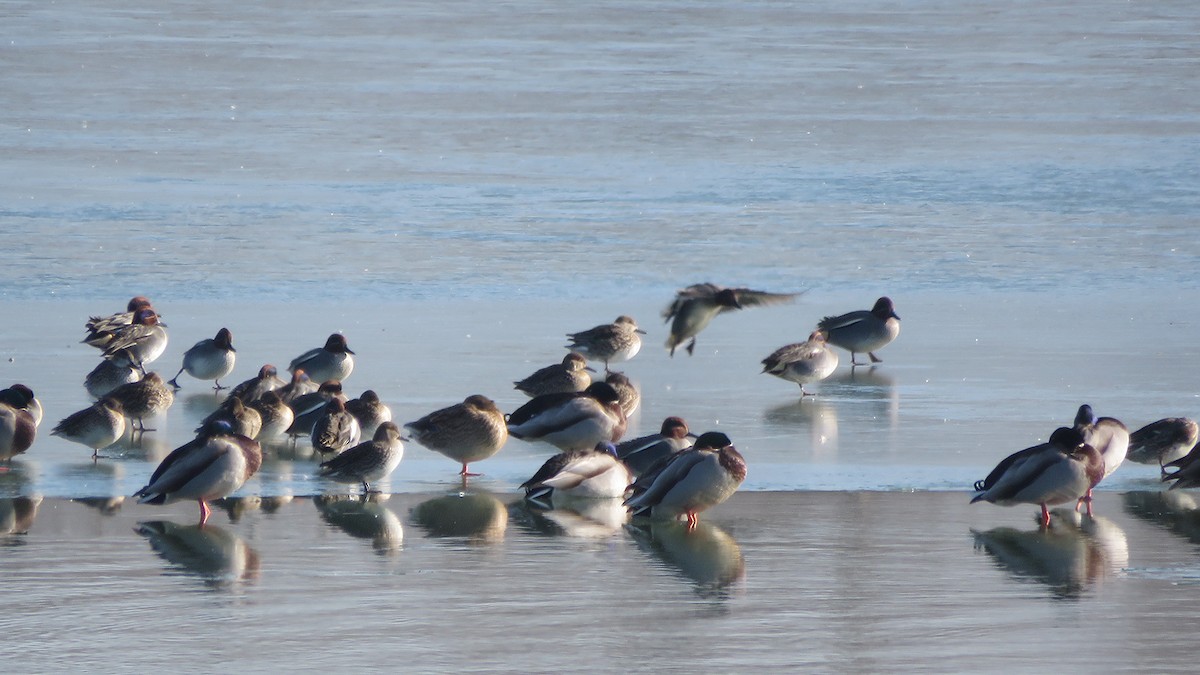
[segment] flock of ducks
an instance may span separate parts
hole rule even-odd
[[[983,501],[1005,506],[1032,504],[1040,506],[1040,521],[1043,528],[1050,526],[1049,506],[1073,503],[1076,510],[1085,505],[1088,516],[1092,515],[1092,494],[1095,487],[1118,468],[1126,459],[1139,463],[1159,465],[1163,482],[1173,482],[1169,489],[1200,487],[1200,425],[1188,418],[1165,418],[1151,423],[1131,433],[1123,423],[1112,417],[1097,417],[1089,404],[1079,408],[1072,427],[1060,427],[1051,434],[1047,442],[1018,451],[1002,460],[985,479],[975,482],[972,503]]]
[[[691,433],[682,417],[667,417],[656,434],[623,441],[629,416],[638,405],[637,389],[609,365],[630,360],[641,350],[643,332],[630,316],[569,335],[565,358],[513,384],[531,399],[506,416],[489,397],[477,394],[400,426],[373,390],[348,400],[341,385],[354,369],[354,355],[344,335],[333,333],[322,347],[310,350],[290,361],[288,382],[268,363],[252,378],[233,387],[218,409],[202,422],[194,439],[170,452],[135,496],[143,503],[198,502],[202,527],[210,515],[208,502],[236,492],[262,466],[262,440],[307,437],[321,457],[320,474],[334,481],[361,486],[364,495],[396,469],[404,456],[404,441],[414,441],[457,462],[465,487],[471,465],[494,456],[511,438],[554,445],[559,451],[521,486],[530,502],[548,507],[557,499],[621,499],[631,515],[685,521],[694,528],[700,513],[724,501],[738,489],[748,473],[745,459],[723,432]],[[1084,404],[1071,428],[1059,428],[1047,442],[1012,454],[975,486],[974,502],[1040,505],[1043,526],[1049,526],[1048,506],[1073,502],[1091,512],[1091,490],[1125,460],[1159,464],[1173,488],[1200,485],[1196,422],[1185,418],[1163,419],[1131,434],[1119,420],[1098,417]],[[143,421],[169,409],[183,373],[225,390],[220,381],[233,371],[237,354],[227,327],[185,351],[179,371],[169,382],[145,367],[164,353],[169,336],[148,298],[133,297],[123,313],[88,319],[84,342],[101,350],[103,359],[84,381],[96,403],[61,420],[50,433],[93,449],[93,458],[124,435],[128,423],[135,434],[148,431]],[[897,338],[901,323],[890,298],[880,297],[872,308],[821,319],[807,341],[782,347],[763,360],[763,372],[799,385],[802,398],[811,395],[803,386],[829,377],[840,361],[831,346],[850,351],[852,367],[861,353],[878,364],[876,352]],[[672,325],[666,346],[672,356],[681,345],[691,356],[697,336],[719,313],[794,300],[800,293],[774,293],[702,283],[681,289],[662,315]],[[0,391],[0,461],[7,461],[32,447],[42,416],[42,407],[28,386],[17,384]],[[590,361],[604,364],[605,378],[593,380]]]

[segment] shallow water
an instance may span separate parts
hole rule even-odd
[[[513,496],[474,491],[469,494],[409,493],[378,501],[248,500],[224,505],[202,531],[194,528],[194,505],[102,511],[97,505],[57,500],[41,501],[27,533],[0,535],[0,562],[9,596],[7,653],[22,670],[153,666],[179,647],[212,668],[267,670],[284,661],[311,670],[396,664],[419,671],[519,669],[556,673],[586,665],[596,670],[679,671],[700,664],[718,670],[772,669],[973,671],[1038,670],[1053,662],[1104,670],[1188,671],[1193,663],[1186,650],[1162,649],[1162,641],[1196,622],[1198,510],[1189,495],[1143,492],[1103,495],[1094,520],[1058,519],[1048,532],[1037,529],[1033,509],[967,508],[964,495],[950,493],[740,492],[688,534],[679,523],[627,527],[605,507],[531,511]]]
[[[43,499],[27,535],[6,535],[0,556],[7,597],[21,598],[3,654],[22,671],[160,664],[197,636],[233,642],[207,654],[214,665],[252,669],[405,663],[419,670],[567,670],[583,652],[591,669],[852,670],[1044,670],[1047,662],[1114,669],[1192,670],[1184,652],[1166,650],[1195,619],[1195,547],[1187,496],[1163,495],[1155,468],[1127,464],[1098,488],[1099,530],[1087,535],[1034,533],[1029,510],[966,505],[966,488],[1009,452],[1042,441],[1083,403],[1135,426],[1197,411],[1200,126],[1194,93],[1200,68],[1200,10],[1192,3],[858,3],[453,3],[363,5],[63,2],[6,4],[0,54],[1,126],[0,381],[29,383],[47,408],[36,445],[0,477],[0,499]],[[232,384],[344,332],[359,357],[348,390],[376,389],[402,422],[482,392],[510,411],[524,401],[510,383],[562,357],[563,335],[630,313],[648,332],[642,353],[622,366],[644,392],[629,435],[652,432],[666,415],[683,415],[696,431],[725,430],[749,460],[749,479],[734,499],[708,513],[699,536],[649,543],[610,522],[571,536],[513,504],[519,486],[551,452],[516,440],[476,468],[487,534],[444,536],[419,507],[457,489],[453,462],[413,444],[386,488],[396,496],[366,515],[313,508],[314,499],[343,489],[317,480],[306,446],[270,448],[263,469],[238,495],[263,504],[201,536],[188,534],[195,506],[122,506],[110,515],[66,499],[105,504],[133,493],[219,399],[186,375],[176,405],[138,443],[126,438],[102,460],[47,433],[56,421],[89,403],[81,382],[98,357],[79,341],[85,316],[114,312],[134,294],[149,294],[169,325],[171,345],[154,367],[170,378],[188,346],[228,325],[239,353]],[[795,386],[758,373],[762,357],[806,336],[820,317],[866,307],[882,294],[894,297],[904,330],[874,369],[842,367],[802,402]],[[806,294],[795,304],[722,315],[700,336],[695,357],[667,358],[658,314],[678,287],[701,281]]]

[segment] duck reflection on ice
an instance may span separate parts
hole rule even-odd
[[[280,436],[260,443],[264,453],[264,463],[268,456],[275,463],[311,462],[317,459],[316,452],[310,443],[302,442],[297,443],[294,438],[290,439],[286,436]]]
[[[70,501],[81,504],[95,509],[105,516],[111,516],[116,514],[121,508],[125,501],[125,497],[121,495],[116,496],[75,498]]]
[[[1125,493],[1123,499],[1125,511],[1135,517],[1150,522],[1190,541],[1195,544],[1200,544],[1200,507],[1193,494],[1176,490],[1170,491],[1137,491]]]
[[[0,499],[0,536],[6,537],[0,543],[13,543],[6,535],[20,535],[27,534],[36,517],[39,506],[43,500],[42,496],[22,497]]]
[[[836,456],[838,447],[838,412],[834,403],[829,400],[820,398],[807,398],[767,409],[764,413],[764,422],[769,425],[782,427],[789,431],[799,428],[808,428],[810,441],[814,456],[820,458]]]
[[[864,411],[879,420],[886,420],[889,428],[895,429],[899,422],[900,399],[894,375],[885,369],[872,366],[853,368],[835,373],[824,381],[822,393],[827,393],[830,399],[840,401],[854,401],[867,404]]]
[[[394,553],[402,548],[404,536],[403,526],[398,516],[383,504],[391,495],[373,493],[368,495],[321,495],[314,497],[313,501],[321,516],[322,520],[331,526],[341,530],[352,537],[370,540],[375,551],[381,554]]]
[[[431,537],[463,537],[473,544],[493,544],[502,540],[507,529],[508,513],[504,504],[490,494],[478,492],[472,493],[462,492],[430,499],[412,508],[411,519]]]
[[[552,499],[550,508],[544,508],[527,500],[515,501],[511,507],[513,516],[520,519],[527,528],[535,533],[581,539],[604,539],[618,534],[629,520],[629,512],[619,499],[563,499],[556,494]]]
[[[66,464],[62,467],[61,478],[68,481],[85,484],[97,494],[112,495],[121,494],[124,489],[123,483],[126,472],[124,462],[94,462],[89,456],[86,462]]]
[[[215,391],[190,394],[183,396],[183,408],[186,413],[188,420],[193,420],[198,423],[214,412],[219,408],[223,398],[219,392]]]
[[[695,584],[696,593],[704,597],[724,599],[729,596],[731,587],[745,578],[745,560],[739,545],[727,532],[709,522],[701,521],[691,530],[684,521],[635,521],[627,528],[640,548],[651,553],[670,568]]]
[[[1118,574],[1127,566],[1129,557],[1127,540],[1123,530],[1106,517],[1082,515],[1067,507],[1052,510],[1050,527],[1023,531],[1008,527],[1001,527],[983,532],[972,530],[976,550],[981,550],[992,556],[996,565],[1019,579],[1030,579],[1046,584],[1055,596],[1061,598],[1078,598],[1092,585]]]
[[[835,383],[841,387],[852,387],[862,392],[868,392],[881,399],[889,399],[893,396],[895,388],[895,378],[887,370],[874,366],[869,366],[865,368],[860,367],[840,372],[827,379],[825,383]]]
[[[283,507],[289,504],[294,500],[294,496],[290,494],[282,494],[271,496],[262,496],[260,499],[260,505],[263,512],[268,514],[272,514],[278,512]]]
[[[200,578],[209,586],[215,588],[226,588],[239,585],[243,581],[251,581],[258,578],[260,563],[259,554],[240,537],[219,526],[209,523],[202,527],[195,525],[180,525],[170,521],[148,521],[139,523],[134,531],[147,538],[153,550],[174,569]]]
[[[215,500],[211,502],[212,506],[226,513],[231,523],[238,523],[242,517],[252,512],[262,509],[262,498],[256,495],[246,495],[248,496],[230,497],[226,497]]]
[[[148,435],[140,433],[133,434],[128,428],[126,433],[113,444],[105,449],[105,454],[124,459],[141,459],[147,462],[157,463],[163,459],[174,449],[164,434],[152,433]]]

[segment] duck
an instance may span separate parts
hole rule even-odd
[[[175,398],[173,389],[167,386],[157,372],[150,372],[138,381],[120,386],[108,393],[105,397],[119,401],[125,416],[135,421],[134,430],[138,433],[155,430],[144,427],[144,418],[158,415],[166,412],[173,403]]]
[[[640,351],[642,344],[641,336],[646,333],[637,326],[634,319],[626,315],[620,315],[613,323],[600,325],[586,330],[566,335],[570,341],[567,348],[578,352],[590,360],[604,362],[606,372],[610,363],[630,360]]]
[[[103,355],[107,360],[123,354],[137,368],[145,374],[145,365],[154,361],[162,355],[168,344],[169,338],[165,325],[161,323],[158,315],[151,307],[135,311],[133,323],[115,332],[112,338],[104,348]]]
[[[1200,486],[1200,451],[1200,445],[1197,445],[1185,456],[1163,465],[1162,470],[1162,482],[1173,482],[1168,490],[1196,487]]]
[[[786,303],[794,301],[801,293],[777,293],[741,288],[728,288],[710,283],[698,283],[679,290],[672,302],[662,313],[665,320],[671,323],[670,333],[666,345],[672,358],[678,346],[689,340],[686,349],[689,356],[693,355],[697,336],[719,314],[748,307]]]
[[[260,444],[242,435],[235,434],[227,421],[219,420],[207,426],[197,438],[175,449],[159,464],[146,485],[133,494],[141,504],[167,504],[181,500],[197,500],[200,508],[200,527],[204,527],[211,513],[208,502],[231,495],[259,470],[262,462],[262,454]]]
[[[143,309],[153,309],[151,301],[144,296],[135,296],[127,303],[126,311],[112,314],[104,317],[96,316],[91,316],[85,324],[86,336],[81,342],[103,350],[113,339],[117,332],[133,323],[136,312]]]
[[[403,439],[399,427],[391,421],[384,421],[377,427],[372,439],[349,448],[320,465],[320,475],[342,483],[361,483],[364,496],[371,493],[371,483],[380,481],[393,473],[403,459],[404,451]]]
[[[255,376],[236,385],[231,390],[227,396],[240,399],[244,403],[249,404],[259,399],[268,392],[282,389],[287,383],[278,377],[277,367],[269,363],[262,365]]]
[[[293,370],[290,380],[284,386],[277,390],[282,400],[286,403],[291,403],[296,399],[304,395],[318,391],[319,387],[321,383],[312,381],[308,374],[302,369]]]
[[[230,396],[223,401],[218,408],[202,420],[196,432],[201,433],[204,429],[217,420],[224,420],[228,422],[233,433],[255,439],[260,435],[263,425],[263,417],[259,410],[242,402],[239,398]]]
[[[112,445],[124,434],[126,427],[124,409],[119,401],[109,396],[97,401],[87,408],[73,413],[59,422],[51,432],[51,435],[58,436],[66,440],[79,443],[93,449],[92,459],[99,459],[99,450]]]
[[[1048,442],[1019,451],[1002,460],[984,480],[976,482],[974,486],[978,493],[972,498],[971,503],[983,501],[1003,506],[1012,506],[1018,504],[1036,504],[1041,506],[1040,521],[1043,527],[1049,527],[1050,517],[1048,506],[1078,501],[1086,496],[1105,476],[1105,462],[1099,451],[1085,442],[1083,434],[1077,429],[1060,427],[1052,433]],[[1087,507],[1091,516],[1090,500]]]
[[[492,399],[478,393],[465,398],[461,403],[437,410],[404,425],[416,442],[461,464],[460,476],[464,478],[477,475],[469,472],[469,464],[489,458],[496,454],[506,443],[509,435],[503,414]]]
[[[872,364],[883,362],[874,352],[889,344],[898,337],[900,330],[900,317],[896,314],[893,301],[885,296],[878,299],[871,310],[859,310],[836,316],[824,317],[816,327],[824,332],[828,343],[851,352],[851,366],[867,365],[858,363],[855,359],[857,353],[867,353]]]
[[[628,467],[618,459],[616,447],[612,443],[602,442],[591,449],[562,452],[548,459],[535,474],[520,486],[525,492],[525,500],[549,506],[552,496],[559,495],[565,498],[608,499],[622,498],[633,478]]]
[[[531,442],[538,441],[549,443],[564,451],[592,449],[598,443],[619,441],[626,428],[627,420],[620,403],[619,393],[607,382],[593,382],[585,391],[571,394],[550,394],[536,397],[508,416],[508,433],[513,437]]]
[[[631,495],[623,502],[633,517],[650,517],[658,519],[685,519],[689,528],[695,528],[700,513],[727,500],[743,483],[747,475],[747,466],[744,458],[724,433],[711,431],[700,435],[692,447],[669,456],[651,471],[644,472],[630,487]]]
[[[38,425],[28,407],[28,400],[24,393],[10,387],[0,392],[0,461],[10,463],[12,458],[27,451],[32,445],[35,439]]]
[[[39,427],[44,415],[43,407],[31,388],[21,383],[15,383],[9,387],[0,391],[0,398],[10,401],[10,404],[27,411],[33,419],[35,427]]]
[[[595,372],[588,364],[587,358],[578,352],[571,351],[563,358],[561,363],[543,367],[521,380],[514,382],[514,388],[531,397],[545,394],[560,393],[572,393],[582,391],[592,382],[591,373]]]
[[[1127,460],[1144,464],[1157,464],[1161,467],[1187,455],[1200,439],[1200,427],[1195,420],[1185,417],[1163,418],[1130,433]]]
[[[346,402],[346,410],[352,414],[358,422],[361,428],[363,437],[373,437],[375,432],[382,423],[392,421],[393,417],[391,409],[381,401],[375,390],[367,389],[359,397]]]
[[[658,433],[624,441],[616,446],[617,455],[630,469],[636,475],[640,475],[656,463],[683,450],[692,447],[695,436],[691,434],[685,420],[677,415],[664,418]]]
[[[1111,475],[1123,462],[1127,454],[1130,436],[1127,427],[1117,419],[1109,417],[1097,418],[1090,405],[1084,404],[1079,407],[1074,422],[1074,427],[1082,436],[1086,444],[1096,449],[1104,460],[1104,477]],[[1092,493],[1090,488],[1077,506],[1087,503],[1089,507],[1089,516]]]
[[[358,444],[361,439],[361,427],[358,421],[346,408],[346,402],[338,398],[332,398],[326,404],[324,410],[314,423],[310,436],[313,448],[324,455],[337,454],[350,447]]]
[[[312,380],[319,383],[331,380],[344,381],[354,369],[354,352],[349,349],[346,337],[339,333],[333,333],[328,338],[323,347],[309,350],[291,361],[287,370],[294,373],[299,369],[304,370]]]
[[[292,400],[289,404],[293,411],[294,418],[286,433],[293,437],[311,434],[313,427],[324,412],[325,406],[331,399],[340,399],[344,404],[346,400],[341,382],[336,380],[331,380],[321,384],[319,388],[314,392],[300,396]]]
[[[220,384],[219,379],[228,375],[234,370],[236,359],[236,351],[232,344],[232,334],[228,328],[222,327],[213,338],[201,340],[184,352],[181,368],[169,382],[175,389],[181,388],[177,381],[179,376],[185,371],[196,380],[214,380],[214,390],[219,391],[226,388]]]
[[[780,348],[762,360],[763,368],[762,372],[799,385],[802,399],[812,394],[804,389],[804,384],[822,381],[833,373],[839,362],[838,354],[827,347],[825,331],[819,329],[812,332],[807,341],[788,345]]]
[[[622,372],[616,371],[609,371],[603,380],[617,391],[621,408],[627,418],[632,417],[640,405],[641,394],[638,388],[632,380]]]
[[[84,385],[87,392],[95,399],[101,398],[119,386],[139,381],[143,376],[143,372],[131,362],[127,354],[119,353],[108,359],[102,359],[98,365],[85,377]]]
[[[284,402],[277,391],[268,391],[247,406],[259,412],[261,423],[259,433],[255,436],[255,440],[265,441],[273,439],[284,434],[294,421],[294,413],[291,407]]]

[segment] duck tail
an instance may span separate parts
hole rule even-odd
[[[147,493],[143,491],[138,491],[134,496],[139,498],[137,503],[159,505],[165,504],[166,500],[166,495],[162,493]]]
[[[634,506],[626,504],[629,509],[631,517],[649,517],[651,514],[652,505],[642,505]]]
[[[544,485],[540,485],[535,487],[531,487],[526,490],[525,500],[538,507],[548,509],[553,509],[551,499],[554,488]]]

